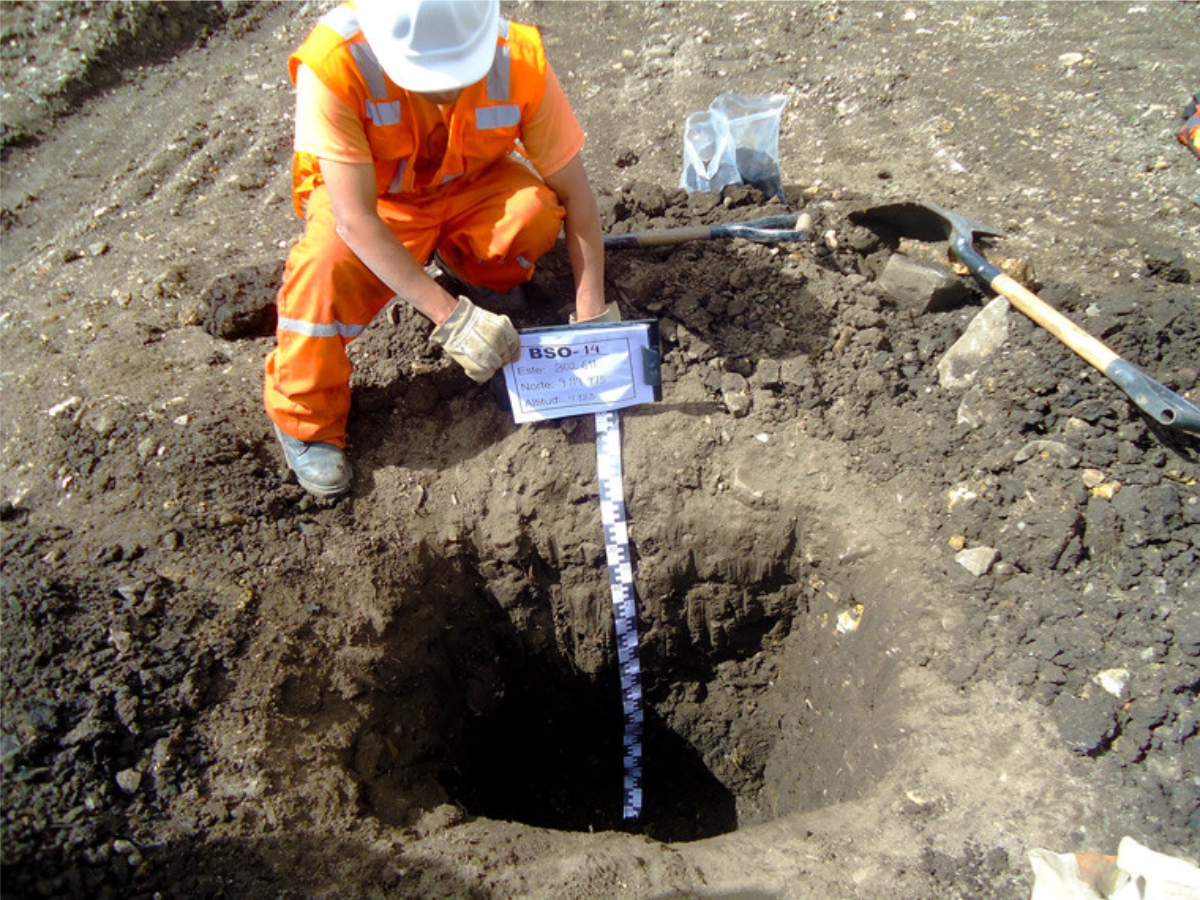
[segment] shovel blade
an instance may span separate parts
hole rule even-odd
[[[1004,232],[985,224],[945,209],[933,203],[913,201],[888,204],[850,212],[847,219],[858,224],[884,225],[897,236],[927,242],[935,242],[949,239],[956,235],[961,236],[970,244],[974,236],[989,237],[1001,236]]]

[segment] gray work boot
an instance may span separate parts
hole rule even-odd
[[[287,435],[276,424],[275,431],[283,450],[288,467],[294,472],[301,486],[320,500],[334,499],[349,490],[353,473],[342,449],[329,443],[317,442],[308,443]]]

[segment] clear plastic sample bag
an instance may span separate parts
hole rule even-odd
[[[691,114],[684,124],[684,168],[679,187],[688,191],[719,191],[729,185],[748,184],[771,196],[783,198],[778,146],[781,116],[787,97],[778,94],[764,95],[728,93],[717,96],[707,110]]]

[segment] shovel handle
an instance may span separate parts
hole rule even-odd
[[[1200,409],[1146,374],[1047,304],[1012,278],[996,270],[988,282],[992,289],[1009,300],[1018,310],[1050,333],[1121,388],[1141,409],[1161,424],[1200,436]]]
[[[992,289],[1004,296],[1021,312],[1054,336],[1102,373],[1118,358],[1117,354],[1100,341],[1053,308],[1010,276],[1000,273],[989,282]]]
[[[605,247],[613,249],[642,248],[673,245],[695,240],[705,240],[714,237],[712,226],[691,226],[625,234],[605,236],[603,240]]]
[[[706,240],[720,238],[740,238],[760,243],[802,241],[808,240],[811,228],[811,217],[807,212],[799,215],[777,215],[744,222],[719,224],[708,226],[694,226],[662,229],[619,235],[609,235],[602,238],[606,249],[624,249],[674,245],[695,240]]]

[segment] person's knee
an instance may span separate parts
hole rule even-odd
[[[520,258],[532,263],[549,251],[557,241],[565,215],[565,210],[559,203],[557,195],[546,185],[540,184],[522,190],[521,195],[513,199],[526,211],[523,225],[513,241],[509,256],[513,259]]]
[[[286,267],[279,299],[281,311],[285,308],[306,319],[318,315],[316,320],[325,320],[314,311],[321,308],[333,309],[338,307],[340,298],[353,295],[366,282],[374,278],[370,272],[341,239],[327,240],[312,240],[307,237],[293,249]]]

